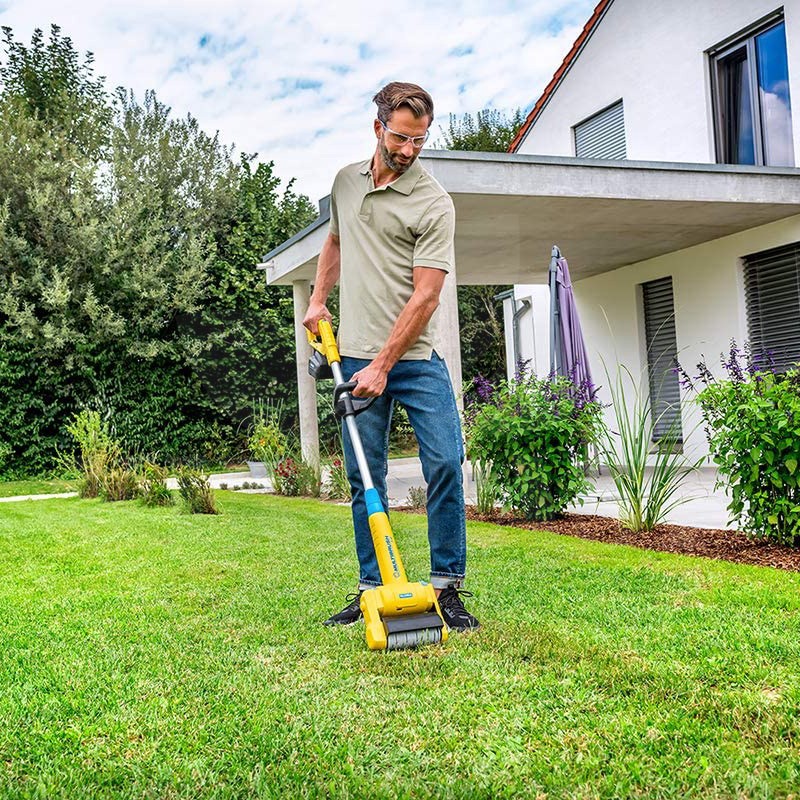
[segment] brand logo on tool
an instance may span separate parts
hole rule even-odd
[[[390,559],[393,567],[393,577],[397,578],[400,577],[399,569],[397,561],[392,544],[392,537],[386,535],[385,540]]]

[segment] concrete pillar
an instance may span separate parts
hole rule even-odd
[[[316,382],[308,373],[308,363],[310,352],[305,329],[302,322],[308,309],[310,297],[310,282],[306,280],[293,281],[294,314],[296,349],[296,361],[301,449],[303,458],[307,463],[319,467],[319,438],[316,393]]]
[[[447,276],[440,296],[439,317],[438,321],[440,342],[444,351],[442,355],[446,361],[456,396],[459,409],[463,409],[462,387],[463,383],[462,372],[461,348],[456,278],[455,272],[451,271]]]

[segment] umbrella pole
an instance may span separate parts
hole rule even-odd
[[[557,373],[557,338],[558,332],[557,319],[559,312],[557,298],[557,261],[561,254],[558,247],[555,244],[552,249],[549,270],[550,302],[550,375],[553,376]]]

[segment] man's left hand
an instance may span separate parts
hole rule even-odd
[[[353,391],[353,396],[358,397],[378,397],[383,393],[386,387],[388,371],[372,363],[354,374],[351,379],[358,382],[357,386]]]

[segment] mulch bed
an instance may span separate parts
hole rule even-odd
[[[617,519],[598,515],[566,514],[559,519],[547,522],[533,522],[501,510],[489,515],[478,514],[474,506],[467,505],[467,520],[484,522],[534,530],[542,530],[596,541],[633,546],[639,548],[775,568],[791,571],[800,571],[800,549],[752,540],[740,531],[702,528],[661,523],[653,532],[634,533],[623,528]],[[403,511],[420,511],[412,508],[398,508]]]
[[[635,533],[624,529],[617,519],[597,515],[565,514],[562,518],[548,522],[532,522],[505,512],[500,512],[490,515],[479,515],[473,506],[467,506],[467,519],[528,529],[545,530],[559,534],[616,544],[622,544],[652,550],[703,557],[753,565],[766,566],[792,571],[800,571],[800,550],[793,548],[749,539],[744,533],[731,530],[699,528],[669,524],[661,524],[652,532]]]

